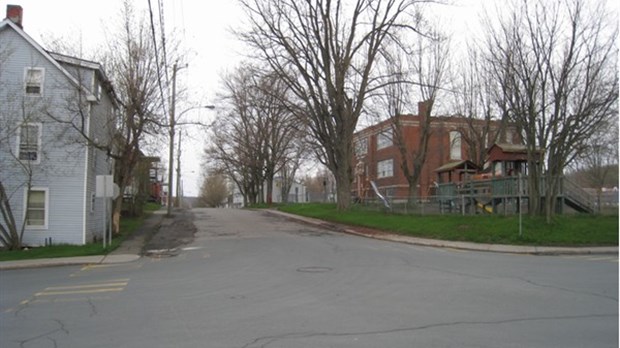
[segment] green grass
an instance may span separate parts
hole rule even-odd
[[[541,217],[523,216],[523,227],[521,237],[519,233],[519,216],[478,215],[474,216],[446,215],[403,215],[364,210],[356,206],[346,212],[338,212],[334,204],[299,204],[278,207],[281,211],[349,225],[368,227],[399,234],[424,238],[481,243],[544,246],[618,246],[618,216],[582,215],[558,215],[550,225]]]
[[[116,249],[123,241],[143,224],[145,218],[152,212],[161,208],[159,204],[148,203],[144,209],[145,213],[142,217],[121,218],[120,227],[120,233],[113,236],[112,244],[104,249],[101,242],[87,244],[82,246],[68,245],[55,245],[43,247],[38,247],[21,250],[14,250],[10,251],[4,250],[0,251],[0,261],[20,260],[46,258],[53,258],[100,255],[106,254]]]

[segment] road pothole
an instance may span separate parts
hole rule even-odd
[[[301,267],[297,269],[297,272],[308,273],[321,273],[328,272],[333,270],[333,268],[327,267],[313,266],[309,266],[307,267]]]
[[[145,256],[156,258],[172,257],[177,255],[178,253],[178,249],[174,248],[170,249],[153,249],[145,251]]]

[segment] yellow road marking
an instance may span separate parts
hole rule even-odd
[[[62,295],[85,294],[90,294],[108,292],[114,292],[123,291],[126,286],[127,286],[129,279],[115,279],[105,283],[97,283],[74,285],[50,287],[45,288],[44,290],[35,294],[34,297],[47,296]]]
[[[44,296],[64,295],[81,294],[97,293],[110,292],[119,292],[124,290],[124,287],[119,288],[104,288],[84,290],[62,291],[45,291],[34,294],[35,297]]]
[[[79,285],[71,286],[49,287],[44,290],[45,291],[49,291],[62,290],[83,289],[93,288],[112,287],[125,286],[128,284],[125,280],[124,282],[105,283],[95,284],[91,284]]]
[[[108,300],[111,298],[107,296],[90,296],[88,297],[83,297],[65,298],[37,299],[31,301],[31,304],[54,303],[63,303],[80,302],[96,300]]]
[[[588,258],[588,260],[593,261],[612,261],[616,260],[612,257],[599,257],[597,258]]]

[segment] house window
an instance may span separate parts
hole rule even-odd
[[[26,226],[30,228],[38,228],[43,229],[47,228],[48,222],[48,190],[44,188],[32,188],[29,192],[26,189],[28,199],[26,203]]]
[[[453,160],[460,160],[462,159],[461,148],[461,134],[457,131],[452,131],[449,133],[450,141],[450,159]]]
[[[44,78],[44,68],[34,68],[30,67],[25,70],[24,82],[24,86],[26,95],[33,95],[35,96],[42,95],[43,86]]]
[[[392,146],[393,142],[393,138],[392,129],[386,129],[377,135],[377,150]]]
[[[377,178],[382,178],[391,177],[395,174],[394,173],[393,159],[389,159],[387,160],[379,161],[377,164]]]
[[[355,153],[357,157],[360,157],[367,154],[368,148],[368,138],[364,137],[365,138],[360,138],[356,140],[355,145]]]
[[[18,140],[18,154],[20,160],[29,161],[36,163],[40,163],[41,137],[41,130],[42,126],[39,122],[38,124],[29,123],[27,124],[22,124],[19,129]]]

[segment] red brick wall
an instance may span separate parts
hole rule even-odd
[[[392,127],[391,120],[387,120],[356,133],[355,139],[367,137],[368,141],[367,154],[360,157],[365,165],[365,175],[362,180],[369,190],[368,180],[374,180],[382,193],[395,197],[405,197],[409,196],[408,183],[400,167],[401,157],[398,148],[394,145],[381,149],[377,149],[377,137],[380,132]],[[434,117],[431,126],[432,131],[429,140],[426,162],[423,167],[417,192],[419,196],[424,197],[434,193],[429,189],[434,186],[433,182],[437,180],[437,175],[434,170],[451,161],[450,156],[450,133],[466,126],[465,119],[456,117]],[[420,134],[420,118],[417,114],[401,117],[403,128],[403,134],[407,145],[409,157],[408,161],[411,167],[411,152],[418,146]],[[377,163],[387,159],[394,159],[394,173],[393,177],[377,178]],[[466,160],[467,149],[465,141],[461,141],[461,159]],[[357,192],[357,182],[352,186]],[[355,158],[354,165],[359,161]]]

